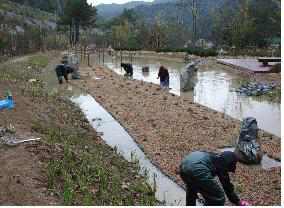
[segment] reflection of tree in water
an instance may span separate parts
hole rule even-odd
[[[204,105],[211,108],[215,109],[220,112],[223,112],[228,115],[234,118],[241,120],[245,118],[251,116],[256,118],[261,128],[272,133],[276,135],[280,135],[279,130],[277,126],[280,121],[280,113],[278,117],[276,112],[280,112],[280,108],[280,104],[266,101],[256,101],[251,97],[243,96],[236,92],[230,92],[229,87],[234,80],[235,77],[232,77],[230,74],[220,71],[217,73],[214,72],[210,73],[207,71],[198,71],[198,84],[195,90],[196,94],[195,101]],[[222,88],[226,89],[223,94],[219,93],[215,93],[214,91],[222,90]],[[208,99],[212,99],[213,96],[214,100],[210,103]],[[209,91],[213,88],[213,92]],[[221,105],[217,105],[221,103]]]
[[[149,72],[142,72],[142,76],[146,78],[149,77]]]
[[[220,73],[219,73],[215,71],[208,71],[207,68],[204,72],[204,70],[198,70],[197,77],[197,81],[198,79],[195,89],[195,101],[204,105],[208,105],[210,106],[207,106],[220,111],[221,106],[223,106],[222,103],[223,99],[220,96],[220,90],[226,89],[228,87],[222,85],[226,84],[226,82],[222,81],[220,78]],[[213,98],[213,103],[212,101]]]
[[[277,108],[280,112],[280,103],[274,102],[269,100],[267,97],[263,96],[250,96],[252,97],[245,96],[235,92],[231,92],[230,95],[232,97],[234,96],[235,98],[231,99],[235,101],[235,106],[234,108],[236,112],[240,111],[240,115],[238,118],[242,119],[247,116],[243,115],[243,113],[244,109],[242,108],[248,109],[252,111],[254,110],[254,106],[253,102],[261,103],[265,103],[265,104],[270,106],[273,108]],[[229,85],[230,89],[235,90],[235,87],[237,87],[240,85],[240,81],[242,81],[247,78],[242,77],[245,75],[243,74],[235,73],[229,70],[225,72],[230,76],[230,80]],[[255,80],[250,78],[251,82],[255,82],[253,81]],[[224,71],[226,70],[221,70]],[[239,108],[238,106],[239,104]]]
[[[244,105],[246,108],[253,109],[253,106],[249,99],[245,97],[244,98],[240,97],[237,93],[229,91],[232,78],[225,72],[221,70],[211,70],[206,69],[204,70],[199,70],[197,75],[198,83],[195,89],[195,101],[208,107],[212,108],[216,110],[224,113],[238,119],[242,119],[247,116],[244,114]],[[214,98],[213,102],[210,102],[212,98]]]

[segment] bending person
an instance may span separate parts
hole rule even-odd
[[[121,67],[124,68],[124,69],[126,73],[125,72],[124,76],[132,76],[133,74],[133,68],[131,64],[127,63],[121,63]]]
[[[226,151],[220,154],[205,152],[194,152],[190,154],[180,163],[179,170],[181,179],[185,182],[187,190],[186,193],[186,206],[195,206],[198,192],[202,195],[205,200],[204,206],[224,206],[225,202],[225,193],[232,204],[240,206],[250,206],[250,204],[244,200],[240,200],[234,191],[234,187],[230,180],[229,171],[234,173],[236,168],[237,158],[234,152]],[[215,178],[216,174],[218,176],[224,190],[224,192]]]
[[[68,74],[71,73],[72,73],[73,69],[68,65],[66,64],[69,63],[65,60],[61,60],[61,64],[58,64],[55,69],[56,74],[59,82],[59,84],[63,84],[63,82],[62,75],[67,83],[68,83]]]
[[[158,75],[157,79],[161,78],[160,79],[160,86],[168,87],[169,85],[169,75],[168,71],[164,66],[160,66]]]

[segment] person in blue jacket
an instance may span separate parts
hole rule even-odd
[[[186,206],[195,206],[198,192],[202,195],[205,200],[204,206],[224,206],[225,202],[225,193],[228,198],[230,202],[236,205],[241,206],[250,206],[250,204],[244,200],[240,200],[234,190],[234,186],[230,181],[229,171],[235,173],[237,161],[237,157],[234,152],[226,151],[220,154],[213,153],[202,151],[197,151],[190,154],[183,160],[181,162],[179,168],[179,172],[181,179],[185,182],[187,190],[186,191]],[[224,190],[224,192],[215,178],[215,176],[218,176]]]

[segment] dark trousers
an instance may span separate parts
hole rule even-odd
[[[200,152],[196,152],[185,160],[184,159],[180,165],[180,173],[181,179],[185,182],[187,190],[186,191],[186,206],[195,206],[198,192],[202,195],[205,200],[205,206],[224,206],[225,200],[225,196],[224,192],[215,178],[212,174],[209,167],[211,165],[209,159],[204,153]]]
[[[67,83],[68,81],[68,74],[59,70],[55,70],[56,72],[57,77],[59,82],[59,84],[63,84],[63,82],[62,75]]]

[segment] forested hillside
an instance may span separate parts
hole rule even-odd
[[[59,1],[60,2],[62,2],[62,0],[10,0],[13,2],[23,5],[40,9],[40,10],[45,11],[52,13],[53,13],[57,10]]]
[[[43,11],[37,8],[21,5],[17,3],[5,0],[0,1],[0,61],[13,56],[18,55],[49,49],[57,49],[66,44],[66,41],[63,35],[56,30],[57,26],[56,21],[57,18],[54,14]],[[21,3],[25,3],[24,1],[20,2]]]
[[[144,3],[132,9],[125,9],[121,15],[114,18],[106,23],[102,21],[103,29],[107,34],[109,40],[113,40],[116,44],[119,42],[127,48],[138,47],[148,48],[183,47],[189,41],[193,45],[200,40],[204,40],[213,42],[215,46],[231,47],[233,45],[238,48],[255,47],[279,46],[280,40],[280,0],[215,0],[205,1],[183,0],[183,2],[187,2],[191,4],[196,1],[196,12],[194,16],[192,14],[192,8],[190,5],[180,4],[182,0],[170,0],[165,3],[159,0],[149,3]]]
[[[99,44],[103,41],[116,47],[120,47],[130,49],[163,50],[166,48],[178,48],[182,49],[186,45],[197,46],[203,46],[203,41],[213,43],[215,47],[229,48],[233,46],[240,48],[261,48],[279,46],[280,42],[281,29],[280,22],[280,0],[212,0],[208,1],[188,0],[156,0],[152,2],[135,1],[120,5],[116,4],[112,4],[108,5],[104,4],[99,5],[95,8],[88,4],[86,0],[77,1],[73,0],[11,0],[15,3],[10,3],[6,0],[3,0],[0,4],[0,14],[4,15],[1,20],[9,28],[15,28],[17,24],[14,22],[21,22],[29,27],[34,27],[36,31],[42,31],[38,34],[48,34],[42,30],[53,30],[56,28],[69,39],[71,46],[80,41],[79,34],[91,35],[94,28],[101,31],[101,36],[93,35],[90,41],[99,40]],[[16,29],[7,29],[3,27],[1,30],[6,35],[2,42],[6,43],[13,40],[8,38],[11,31]],[[182,2],[195,3],[196,10],[195,15],[192,15],[192,7],[184,4],[179,4]],[[101,18],[96,14],[101,14],[104,10],[106,19]],[[47,41],[32,41],[42,45]],[[22,25],[17,28],[18,31],[24,30]],[[18,20],[13,22],[13,18]],[[122,10],[121,14],[117,11]],[[17,6],[20,4],[24,6]]]
[[[116,3],[110,4],[100,4],[97,6],[96,7],[98,10],[98,14],[102,17],[108,20],[117,16],[121,15],[124,9],[131,9],[136,7],[142,4],[148,4],[143,1],[133,1],[123,4],[114,4]]]

